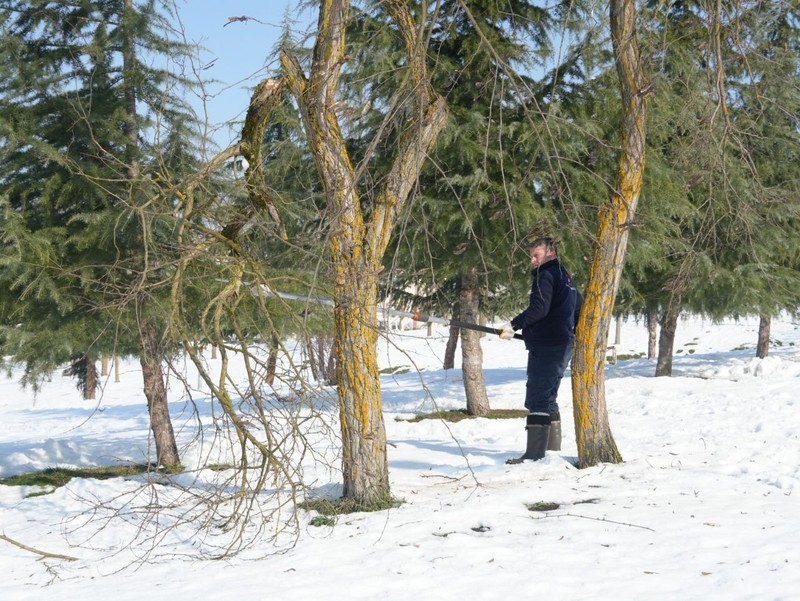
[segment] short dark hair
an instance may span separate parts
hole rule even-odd
[[[556,243],[554,239],[550,237],[541,237],[533,240],[530,245],[531,249],[539,247],[543,247],[546,252],[552,252],[557,254],[557,250]]]

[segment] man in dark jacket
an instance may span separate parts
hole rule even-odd
[[[526,393],[525,404],[528,414],[526,421],[527,449],[521,457],[507,460],[509,464],[520,463],[527,459],[536,460],[543,458],[546,450],[561,450],[561,426],[557,394],[564,373],[571,357],[577,321],[582,302],[582,298],[575,286],[570,275],[558,259],[555,242],[550,238],[540,238],[531,243],[532,285],[528,307],[501,329],[500,336],[505,339],[513,338],[514,330],[520,329],[528,352]]]

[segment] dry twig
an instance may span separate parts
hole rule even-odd
[[[78,561],[78,558],[70,556],[42,551],[19,542],[3,534],[0,534],[0,539],[9,543],[22,549],[39,555],[46,558],[59,559],[70,561]]]

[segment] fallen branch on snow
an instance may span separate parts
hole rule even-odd
[[[60,559],[70,561],[78,561],[78,558],[70,556],[42,551],[19,542],[9,537],[4,534],[0,534],[0,539],[9,543],[22,549],[42,556],[46,558]]]

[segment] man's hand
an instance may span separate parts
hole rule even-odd
[[[506,340],[510,340],[514,338],[514,330],[510,324],[504,324],[499,330],[498,334],[501,339]]]

